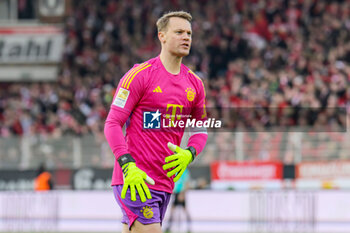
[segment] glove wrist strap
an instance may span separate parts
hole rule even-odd
[[[129,154],[125,154],[123,155],[118,158],[118,162],[120,166],[121,167],[127,163],[131,162],[135,162],[135,159]]]
[[[191,162],[195,159],[196,155],[196,149],[192,146],[188,146],[190,147],[185,148],[190,151],[192,155],[192,161]]]

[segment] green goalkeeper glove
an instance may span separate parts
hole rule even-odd
[[[124,180],[124,183],[123,188],[121,193],[121,197],[124,199],[126,195],[126,193],[129,187],[130,187],[131,200],[136,202],[136,190],[137,190],[138,193],[142,202],[146,202],[146,196],[148,200],[152,198],[150,191],[148,187],[145,183],[144,181],[152,185],[156,184],[152,178],[151,178],[143,171],[136,166],[135,161],[129,154],[127,154],[122,156],[118,159],[118,161],[122,168]]]
[[[182,175],[189,164],[194,160],[196,153],[196,152],[195,148],[191,147],[187,148],[188,149],[183,149],[178,146],[175,145],[170,142],[168,142],[168,147],[172,152],[173,150],[174,154],[166,157],[165,160],[166,164],[163,165],[163,170],[166,170],[172,168],[172,170],[167,173],[168,178],[174,175],[175,175],[174,179],[172,180],[175,182],[179,180]]]

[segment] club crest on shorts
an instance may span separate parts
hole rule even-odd
[[[187,98],[189,102],[190,100],[190,102],[194,100],[196,92],[195,94],[195,92],[192,88],[188,88],[184,91],[187,93]]]
[[[151,207],[147,206],[146,206],[141,210],[139,211],[142,212],[145,218],[149,219],[153,217],[154,214]]]

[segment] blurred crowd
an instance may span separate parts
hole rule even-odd
[[[174,0],[134,0],[130,1],[114,0],[80,0],[71,2],[75,5],[64,21],[64,28],[66,39],[62,62],[56,82],[46,83],[34,83],[2,84],[0,94],[0,137],[10,137],[14,135],[29,135],[38,134],[53,138],[65,135],[82,135],[90,133],[102,139],[104,122],[117,85],[120,79],[133,65],[158,55],[161,48],[157,38],[156,21],[164,12],[172,10],[185,10],[192,14],[193,41],[190,55],[183,62],[203,79],[207,92],[207,107],[212,110],[212,114],[223,119],[226,125],[234,124],[232,117],[223,110],[229,108],[256,108],[282,110],[290,107],[332,109],[339,107],[350,110],[350,0],[331,1],[321,0],[200,0],[196,1]],[[335,116],[334,111],[324,111],[313,119],[313,123],[327,125],[336,123],[346,127],[346,119]],[[252,127],[260,129],[272,122],[283,119],[284,114],[278,111],[279,115],[272,120],[267,120],[260,114]],[[287,124],[303,124],[304,116],[297,118],[288,118]]]

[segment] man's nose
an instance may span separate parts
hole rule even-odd
[[[192,37],[187,34],[186,33],[183,37],[183,39],[185,39],[187,41],[191,39],[191,38]]]

